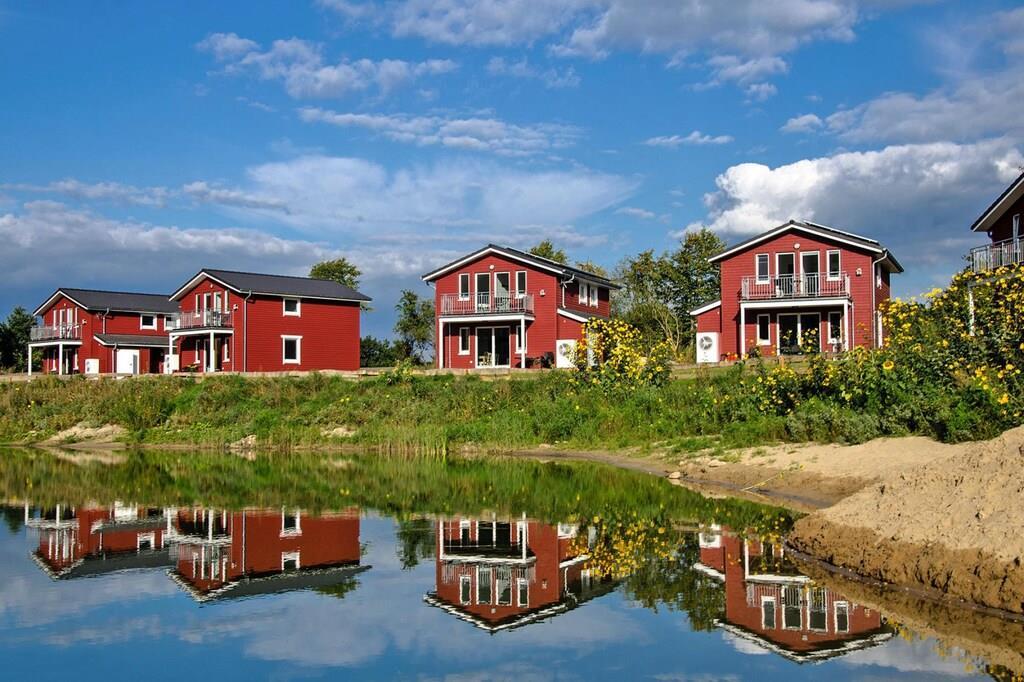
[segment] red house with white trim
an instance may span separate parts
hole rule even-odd
[[[697,362],[705,363],[757,353],[766,356],[818,351],[827,352],[882,345],[883,331],[879,305],[890,297],[890,276],[904,270],[892,254],[875,240],[807,221],[791,221],[731,247],[709,260],[720,265],[720,298],[689,312],[696,322]]]
[[[1024,212],[1024,173],[1021,173],[1004,191],[975,221],[970,228],[974,232],[983,232],[988,236],[990,243],[971,249],[968,258],[974,272],[986,272],[1000,267],[1024,263],[1024,228],[1021,217]]]
[[[610,291],[619,287],[606,278],[513,248],[492,244],[424,275],[423,280],[434,285],[437,332],[437,363],[440,368],[479,369],[539,366],[552,363],[560,367],[570,365],[569,352],[582,336],[583,325],[591,318],[608,318],[610,313]]]
[[[28,346],[29,360],[28,367],[31,374],[31,355],[36,349],[42,352],[42,368],[45,373],[68,374],[124,373],[129,374],[163,372],[167,345],[167,326],[179,308],[163,294],[148,294],[68,288],[59,288],[32,313],[43,321],[32,329]]]

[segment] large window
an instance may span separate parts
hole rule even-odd
[[[849,605],[845,602],[836,602],[835,605],[836,631],[839,633],[845,633],[849,631]]]
[[[302,337],[298,336],[282,336],[282,360],[283,364],[301,364],[301,343]]]
[[[841,252],[838,250],[831,250],[827,252],[828,264],[828,280],[837,280],[840,278],[841,268]]]
[[[463,327],[459,329],[459,349],[458,351],[459,355],[466,355],[470,354],[470,329],[467,327]]]
[[[515,275],[516,291],[516,297],[521,298],[525,296],[527,291],[527,271],[517,271]]]
[[[766,346],[771,345],[770,322],[770,315],[766,314],[761,314],[757,316],[757,333],[758,345]]]
[[[492,579],[491,577],[492,571],[491,567],[480,566],[477,570],[477,602],[480,604],[491,604],[492,598]]]
[[[765,629],[774,629],[776,626],[776,618],[775,611],[776,603],[774,597],[762,597],[762,627]]]
[[[769,254],[757,254],[755,258],[756,260],[756,273],[757,283],[764,284],[769,282]]]
[[[833,345],[842,345],[843,337],[843,314],[839,311],[831,311],[828,316],[829,328],[829,343]]]
[[[459,300],[470,300],[470,273],[461,273],[459,276],[459,292],[458,294]]]
[[[599,288],[595,285],[590,285],[590,307],[597,307],[599,302]]]
[[[529,583],[527,579],[517,579],[517,607],[527,607],[529,604]]]
[[[460,577],[460,602],[463,604],[469,604],[471,600],[471,576],[465,575]]]
[[[578,300],[580,305],[586,305],[589,300],[589,285],[585,282],[580,282],[578,286],[579,286],[579,295]]]

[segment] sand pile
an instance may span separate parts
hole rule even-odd
[[[807,516],[797,523],[788,541],[798,549],[826,561],[887,582],[925,586],[954,598],[1024,614],[1024,426],[963,451],[958,457],[947,457],[909,471],[895,472],[829,508]],[[895,450],[890,455],[898,459],[901,453]]]

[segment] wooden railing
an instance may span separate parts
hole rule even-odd
[[[178,313],[172,316],[172,329],[217,328],[232,327],[232,311],[224,312],[212,310],[204,310],[202,311],[191,311]]]
[[[81,325],[38,325],[30,328],[30,341],[37,341],[60,340],[64,339],[73,340],[79,340],[81,337]]]
[[[972,248],[968,257],[974,272],[985,272],[1004,266],[1024,263],[1024,239],[1019,238],[1006,240]]]
[[[788,275],[772,277],[765,280],[754,277],[744,277],[742,281],[741,296],[742,300],[762,300],[849,297],[850,293],[850,281],[847,273],[842,272],[837,276],[830,276],[823,274]]]
[[[457,294],[442,294],[441,298],[440,315],[444,316],[455,315],[477,315],[511,313],[528,314],[534,313],[534,294],[503,294],[499,295],[484,293],[479,293],[468,296],[464,296]]]

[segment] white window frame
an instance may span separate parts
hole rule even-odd
[[[595,285],[591,284],[589,288],[590,288],[590,292],[589,301],[591,307],[598,307],[599,303],[599,288]]]
[[[231,343],[231,337],[226,338],[223,344],[222,358],[222,362],[230,362],[230,354],[229,347]]]
[[[163,322],[164,330],[167,331],[175,329],[176,327],[174,315],[163,315]]]
[[[475,603],[480,604],[489,605],[493,603],[494,599],[494,594],[492,579],[494,569],[490,566],[477,566],[476,573],[476,588]],[[487,587],[487,601],[481,601],[480,594],[480,587],[485,584]],[[486,570],[486,583],[482,578],[482,573]]]
[[[282,297],[282,310],[283,316],[301,317],[301,299],[293,297]],[[295,311],[289,311],[288,309],[288,302],[295,302]]]
[[[757,341],[759,346],[771,346],[771,314],[758,314],[756,319],[757,329]],[[761,338],[761,320],[763,319],[767,320],[767,326],[768,334],[767,338]]]
[[[770,258],[770,254],[766,253],[755,254],[755,276],[757,284],[766,284],[770,283],[771,277]],[[762,279],[760,271],[760,264],[762,257],[765,263],[765,275]]]
[[[281,570],[282,572],[286,570],[285,565],[287,561],[295,561],[295,566],[294,570],[301,570],[301,558],[300,551],[294,551],[290,552],[281,552]]]
[[[578,303],[581,305],[587,305],[589,298],[589,287],[588,283],[580,281],[578,285]]]
[[[517,607],[527,607],[529,604],[529,581],[524,578],[518,578],[516,581],[516,603]],[[526,590],[526,597],[524,601],[522,598],[522,589],[524,586]]]
[[[471,281],[471,277],[470,273],[460,273],[458,276],[458,300],[463,301],[467,301],[471,299],[472,294]],[[465,289],[463,289],[463,282],[465,282]]]
[[[208,292],[203,294],[202,298],[203,306],[203,310],[206,311],[210,309],[211,299],[211,294]]]
[[[841,279],[842,265],[842,253],[840,249],[831,249],[826,251],[826,275],[828,281],[837,281]],[[831,258],[833,254],[838,255],[838,264],[834,276],[831,267]]]
[[[836,633],[848,633],[850,625],[850,612],[849,603],[845,601],[836,601],[834,604],[834,625]],[[840,628],[838,619],[840,608],[844,609],[846,614],[846,627],[841,629]]]
[[[828,327],[828,344],[838,343],[841,347],[843,344],[844,328],[843,311],[828,311],[827,315]],[[833,325],[833,316],[837,316],[839,321],[837,325]]]
[[[292,514],[286,509],[282,507],[281,516],[281,526],[280,537],[287,537],[298,536],[302,534],[301,525],[301,509],[295,509]],[[288,518],[294,518],[295,523],[293,528],[286,528],[286,522]]]
[[[140,329],[145,330],[156,330],[158,325],[157,320],[157,315],[149,313],[140,313]],[[145,324],[145,318],[148,317],[152,319],[152,323],[149,325]]]
[[[775,597],[762,596],[761,601],[761,621],[763,629],[777,629],[778,613],[778,605]],[[765,621],[765,603],[772,603],[773,622],[768,626]]]
[[[467,575],[462,575],[460,578],[460,603],[467,605],[471,603],[472,597],[472,583],[471,576]]]
[[[1012,228],[1011,236],[1014,241],[1021,239],[1020,222],[1021,214],[1014,214],[1012,218]]]
[[[523,332],[522,328],[517,326],[513,328],[515,333],[514,335],[516,340],[515,342],[514,353],[521,354],[525,353],[525,350],[527,346],[526,341],[526,333]]]
[[[458,330],[458,334],[459,338],[458,355],[471,355],[471,329],[468,327],[460,327]],[[465,338],[466,343],[464,348],[463,345],[463,338]]]
[[[213,293],[213,309],[218,312],[221,312],[223,308],[223,298],[222,293],[218,291]]]
[[[518,299],[525,298],[527,291],[528,271],[524,270],[519,270],[515,272],[515,297]],[[522,283],[520,287],[520,276],[522,276]]]
[[[282,364],[288,364],[301,365],[301,348],[302,336],[290,335],[281,335],[282,345]],[[296,355],[295,359],[287,359],[286,354],[287,340],[296,341]]]

